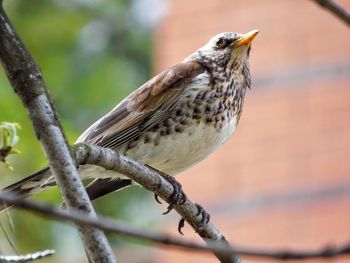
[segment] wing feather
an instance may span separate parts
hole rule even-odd
[[[81,142],[95,144],[104,147],[116,148],[136,138],[142,133],[168,117],[171,109],[174,105],[178,98],[183,92],[187,84],[191,83],[192,79],[198,75],[206,71],[205,67],[199,63],[194,61],[187,61],[179,64],[160,73],[131,94],[114,108],[113,110],[99,120],[89,128],[78,138],[77,142]]]

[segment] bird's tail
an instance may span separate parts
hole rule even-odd
[[[40,192],[48,188],[56,185],[54,178],[51,172],[49,166],[43,169],[5,188],[1,190],[6,193],[7,192],[11,193],[17,196],[22,199],[22,198],[26,198],[32,195]],[[5,203],[0,203],[0,212],[4,210],[10,206]]]

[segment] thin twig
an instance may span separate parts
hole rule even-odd
[[[328,10],[344,22],[349,26],[350,26],[350,13],[344,8],[334,1],[332,0],[312,0],[317,3],[321,6]]]
[[[27,262],[36,260],[42,258],[50,256],[54,254],[56,252],[53,250],[43,250],[45,251],[40,251],[24,255],[0,255],[0,261],[3,262]]]
[[[76,207],[92,216],[96,216],[95,212],[83,185],[80,179],[74,162],[71,156],[69,147],[59,120],[59,116],[55,109],[47,90],[41,73],[38,66],[18,36],[1,6],[0,7],[0,58],[6,72],[8,78],[14,90],[21,99],[23,104],[27,109],[35,130],[36,134],[42,145],[64,200],[68,207]],[[104,233],[100,230],[78,225],[78,228],[89,258],[94,262],[116,262],[113,252]]]
[[[318,258],[331,258],[346,254],[350,254],[350,243],[337,247],[326,247],[318,250],[310,251],[288,251],[268,250],[247,248],[231,247],[224,246],[217,242],[210,242],[206,245],[173,237],[170,236],[132,228],[114,220],[99,216],[97,219],[75,210],[69,210],[59,209],[39,202],[21,199],[9,193],[0,192],[0,200],[17,207],[36,212],[46,217],[74,222],[99,228],[107,232],[134,237],[153,242],[161,245],[170,246],[179,249],[187,249],[205,252],[216,251],[217,253],[229,255],[239,254],[243,256],[287,260]]]

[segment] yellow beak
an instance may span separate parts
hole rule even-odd
[[[259,32],[258,30],[253,30],[245,34],[239,39],[234,42],[235,47],[236,46],[240,46],[244,44],[249,46],[253,40]]]

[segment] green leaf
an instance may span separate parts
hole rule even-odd
[[[19,140],[19,136],[17,134],[17,129],[21,128],[19,124],[18,123],[2,122],[0,124],[0,150],[1,156],[0,160],[3,162],[5,167],[13,172],[13,168],[10,164],[6,159],[7,156],[11,154],[18,154],[21,152],[17,149],[14,149],[13,146],[16,145]]]
[[[0,124],[0,148],[13,147],[18,141],[19,140],[19,136],[17,134],[17,129],[19,129],[21,128],[19,124],[17,123],[3,122],[1,123]]]

